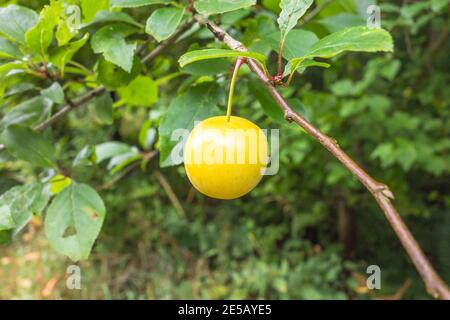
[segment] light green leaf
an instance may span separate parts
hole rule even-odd
[[[46,168],[53,168],[57,167],[55,161],[55,152],[53,144],[38,133],[30,128],[17,125],[9,125],[0,137],[1,142],[5,145],[10,154],[22,160],[24,160],[36,166]]]
[[[27,46],[35,52],[40,54],[44,57],[47,53],[47,50],[53,40],[54,28],[58,25],[60,16],[64,14],[62,2],[58,1],[52,0],[50,5],[45,5],[40,14],[38,23],[36,25],[26,32],[25,37]]]
[[[157,83],[148,77],[143,76],[139,76],[130,83],[130,84],[125,87],[119,88],[118,92],[120,96],[125,102],[131,106],[140,106],[149,107],[158,101],[158,87]]]
[[[68,24],[66,19],[60,19],[59,23],[58,24],[56,34],[56,38],[58,42],[58,46],[63,46],[67,45],[70,41],[74,37],[78,34],[78,30],[70,28]]]
[[[16,106],[3,117],[0,122],[0,133],[9,125],[16,124],[30,125],[30,126],[42,121],[47,117],[51,110],[53,103],[49,100],[45,98],[39,96],[24,102]]]
[[[111,0],[111,4],[110,4],[112,8],[124,8],[137,7],[156,4],[167,4],[171,2],[171,0]]]
[[[100,163],[105,160],[119,155],[128,153],[132,152],[132,147],[127,144],[120,142],[105,142],[105,143],[98,145],[95,147],[96,163]]]
[[[256,4],[256,0],[198,0],[193,2],[196,10],[200,13],[206,15],[218,14],[222,13],[236,10],[252,6]]]
[[[85,28],[91,26],[95,24],[106,23],[118,23],[120,22],[129,24],[134,25],[138,24],[137,23],[132,17],[127,14],[123,12],[113,12],[105,10],[101,10],[96,14],[95,18],[91,21],[82,25],[82,28]]]
[[[168,38],[174,33],[181,22],[183,17],[184,12],[184,8],[162,8],[154,11],[147,21],[146,28],[146,32],[151,35],[159,42],[160,42]]]
[[[113,25],[104,27],[95,33],[91,41],[92,47],[95,53],[102,53],[105,59],[110,62],[121,67],[124,70],[129,73],[131,72],[133,66],[134,52],[137,45],[136,43],[128,44],[125,39],[125,35],[130,31],[129,27],[125,25]]]
[[[1,204],[0,207],[0,231],[9,230],[13,229],[16,225],[13,219],[10,208],[9,206],[5,204]]]
[[[206,49],[202,50],[196,50],[185,53],[184,55],[180,57],[179,62],[180,66],[183,67],[189,64],[200,61],[204,60],[213,59],[223,58],[242,57],[250,58],[258,61],[264,64],[266,57],[262,54],[255,52],[243,52],[225,49]]]
[[[30,9],[20,6],[16,5],[10,5],[5,8],[0,8],[0,33],[11,39],[23,44],[25,43],[25,33],[37,23],[39,15],[34,11]]]
[[[299,68],[304,60],[316,58],[331,58],[343,52],[348,51],[375,52],[383,51],[384,52],[389,52],[393,51],[393,43],[391,35],[386,31],[382,29],[370,29],[366,27],[352,27],[332,34],[322,39],[311,47],[309,49],[303,56],[295,58],[291,60],[291,72],[293,72],[298,68]]]
[[[282,9],[279,17],[277,21],[281,32],[281,41],[283,44],[285,40],[288,33],[297,25],[298,21],[306,12],[313,3],[313,0],[281,0],[280,5],[281,9]]]
[[[21,59],[23,55],[21,53],[19,49],[13,44],[7,40],[3,38],[0,37],[0,59],[4,58],[11,59],[17,59],[17,60]]]
[[[89,37],[89,33],[86,33],[80,40],[70,43],[64,47],[60,47],[55,50],[51,53],[50,61],[58,67],[64,75],[65,66],[80,49],[84,46],[87,41]]]
[[[63,104],[64,102],[64,92],[61,86],[58,82],[54,82],[50,87],[41,91],[41,95],[57,104]]]
[[[81,0],[81,8],[83,13],[84,21],[85,22],[89,22],[94,19],[97,14],[99,11],[108,9],[109,1],[110,0],[94,0],[96,1],[88,0]]]
[[[88,166],[92,165],[96,163],[96,158],[95,149],[92,145],[87,145],[78,153],[73,162],[73,167],[78,166]]]
[[[50,197],[50,193],[47,187],[46,189],[43,184],[37,182],[27,185],[15,186],[0,196],[0,207],[6,206],[9,209],[0,209],[0,231],[2,228],[2,220],[4,229],[14,229],[14,234],[17,234],[29,221],[33,213],[34,214],[41,214],[47,205]]]
[[[104,204],[97,192],[87,185],[73,183],[56,196],[47,211],[45,219],[45,233],[50,243],[55,250],[67,256],[74,261],[88,258],[92,249],[94,243],[102,227],[106,212]]]
[[[172,137],[172,134],[178,134],[175,130],[179,129],[192,130],[196,121],[200,121],[220,113],[220,111],[217,106],[220,98],[219,87],[210,83],[204,83],[191,89],[183,95],[177,97],[171,104],[166,115],[161,122],[159,127],[160,141],[160,163],[162,167],[174,166],[182,163],[183,158],[181,153],[180,155],[181,147],[184,141],[181,136],[176,136]]]

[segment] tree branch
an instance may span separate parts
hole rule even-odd
[[[259,65],[253,60],[247,59],[247,63],[249,67],[259,78],[284,112],[287,121],[296,123],[315,139],[347,168],[351,172],[352,172],[374,197],[416,268],[425,283],[427,290],[434,298],[438,298],[450,300],[450,290],[434,269],[426,256],[396,210],[391,201],[394,197],[392,193],[386,185],[377,181],[366,172],[348,155],[340,148],[336,140],[326,135],[295,111],[293,110],[274,86]],[[225,31],[210,21],[199,15],[194,15],[195,19],[201,24],[205,25],[214,35],[219,40],[223,42],[229,47],[234,50],[241,51],[247,51],[247,48],[241,43],[232,37]]]

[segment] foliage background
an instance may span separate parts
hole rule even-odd
[[[79,262],[82,272],[82,291],[70,291],[65,288],[65,270],[73,262],[52,250],[44,234],[42,216],[34,216],[27,228],[12,241],[5,232],[0,232],[3,244],[0,248],[0,298],[175,299],[205,298],[334,299],[428,298],[420,279],[376,204],[358,182],[313,140],[295,126],[281,123],[266,116],[260,105],[271,103],[262,95],[254,78],[245,67],[238,82],[235,112],[267,128],[281,128],[280,173],[267,178],[249,195],[239,200],[227,202],[208,199],[193,191],[182,167],[159,168],[158,160],[151,160],[145,171],[137,168],[100,192],[107,209],[105,223],[89,259]],[[378,1],[382,9],[382,26],[392,33],[395,43],[394,54],[347,54],[334,59],[330,69],[310,68],[283,92],[317,126],[338,140],[341,146],[376,178],[388,184],[396,195],[395,205],[446,282],[450,283],[450,212],[448,151],[450,147],[449,127],[449,1],[422,1]],[[191,47],[220,47],[207,31],[194,29],[140,72],[157,83],[159,92],[147,106],[129,100],[120,89],[113,91],[114,108],[112,125],[101,122],[92,105],[80,108],[55,125],[50,133],[56,144],[59,164],[69,165],[84,146],[119,140],[142,149],[142,126],[155,130],[174,98],[195,83],[217,83],[221,112],[225,114],[225,99],[232,62],[219,60],[180,72],[177,59]],[[218,21],[253,50],[266,51],[273,46],[270,35],[276,32],[277,1],[266,0],[254,7],[223,15]],[[345,26],[364,23],[365,9],[370,1],[336,0],[304,27],[322,37]],[[0,156],[0,194],[17,184],[35,181],[41,171],[2,152]],[[94,187],[106,186],[124,171],[112,174],[105,163],[97,166],[69,169],[71,176]],[[369,292],[365,288],[365,269],[373,263],[382,268],[382,290]],[[77,97],[87,89],[75,76],[68,74],[60,81],[69,97]],[[37,93],[28,91],[17,95],[4,95],[0,100],[2,114]],[[99,57],[86,44],[73,59],[94,71]],[[122,10],[142,24],[159,5]],[[16,3],[39,11],[48,1],[1,1],[1,7]],[[148,51],[156,46],[156,42],[142,30],[134,38]],[[177,210],[161,183],[165,178],[183,208]],[[19,84],[4,77],[1,85],[4,93]],[[37,87],[46,88],[52,83],[47,80],[34,81]],[[144,85],[138,91],[149,91]]]

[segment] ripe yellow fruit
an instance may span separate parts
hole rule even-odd
[[[263,131],[255,124],[243,118],[232,116],[228,122],[226,116],[220,116],[207,119],[199,123],[189,135],[184,151],[184,161],[187,174],[194,187],[202,193],[210,197],[225,200],[238,198],[252,191],[260,181],[264,173],[269,160],[267,138]]]

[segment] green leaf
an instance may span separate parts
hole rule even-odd
[[[242,57],[250,58],[258,61],[264,64],[266,57],[260,53],[254,52],[243,52],[225,49],[206,49],[202,50],[196,50],[185,53],[184,55],[180,57],[179,62],[180,66],[183,67],[189,64],[200,61],[204,60],[213,59],[223,58]]]
[[[96,162],[97,164],[102,162],[107,159],[123,154],[129,153],[132,152],[132,147],[127,144],[120,142],[105,142],[105,143],[97,145],[95,148]]]
[[[192,130],[196,121],[200,121],[213,116],[218,115],[220,111],[217,106],[220,95],[218,86],[208,83],[203,83],[191,89],[182,95],[177,97],[170,106],[167,113],[161,122],[159,127],[160,141],[160,163],[162,167],[174,166],[182,163],[182,155],[179,154],[180,149],[174,147],[180,147],[184,141],[178,136],[172,139],[172,134],[176,133],[174,130],[182,129],[187,130]],[[176,138],[181,139],[173,141]]]
[[[46,118],[50,112],[53,102],[43,97],[39,96],[24,102],[16,106],[3,117],[0,122],[0,133],[8,126],[14,124],[33,125],[40,122]]]
[[[55,152],[53,144],[35,131],[29,128],[18,125],[9,125],[1,136],[1,140],[8,150],[10,154],[22,160],[29,162],[34,165],[45,168],[53,168],[57,167],[55,161]]]
[[[298,21],[306,12],[313,3],[313,0],[283,0],[280,2],[281,12],[277,21],[281,32],[281,42],[284,43],[287,35],[297,25]]]
[[[63,46],[67,45],[70,41],[74,37],[78,34],[78,30],[74,29],[73,29],[68,25],[68,21],[65,19],[60,19],[59,23],[58,24],[56,33],[56,37],[58,44],[58,46]]]
[[[5,204],[1,205],[0,206],[0,231],[9,230],[13,229],[16,225],[12,216],[11,211],[9,206]]]
[[[352,27],[332,34],[322,39],[311,47],[309,49],[303,56],[295,58],[291,60],[291,72],[293,72],[298,68],[299,68],[304,60],[316,58],[331,58],[343,52],[348,51],[375,52],[383,51],[384,52],[393,52],[393,43],[391,35],[386,31],[382,29],[370,29],[366,27]]]
[[[146,32],[151,35],[159,42],[160,42],[168,38],[174,33],[181,22],[184,14],[184,8],[162,8],[154,11],[147,21],[146,28]]]
[[[277,122],[281,124],[285,124],[286,122],[283,111],[275,100],[260,81],[256,79],[251,79],[248,83],[249,91],[253,96],[260,104],[264,112],[268,117]],[[295,111],[308,118],[309,118],[305,111],[303,104],[297,99],[293,99],[288,101],[288,102]]]
[[[171,2],[171,0],[111,0],[111,7],[114,8],[124,8],[137,7],[156,4],[167,4]]]
[[[88,166],[92,165],[96,163],[96,156],[95,149],[92,145],[87,145],[78,153],[74,160],[72,165],[73,167],[80,166]]]
[[[64,13],[62,2],[58,1],[52,0],[49,5],[44,6],[40,14],[39,20],[36,25],[26,32],[25,37],[27,46],[35,52],[45,56],[49,47],[53,40],[54,28],[58,25],[60,16]]]
[[[125,102],[131,106],[140,106],[149,107],[158,101],[158,87],[157,83],[148,77],[143,76],[139,76],[131,82],[128,86],[117,89],[120,96]]]
[[[132,25],[136,25],[136,22],[132,17],[125,13],[121,12],[113,12],[105,10],[100,10],[96,15],[94,19],[88,23],[83,24],[81,28],[85,28],[91,26],[95,24],[106,23],[120,23],[118,22],[127,23]]]
[[[359,15],[346,13],[342,13],[334,16],[330,16],[320,20],[319,23],[323,25],[331,32],[336,32],[346,28],[365,25],[366,21]]]
[[[41,95],[57,104],[63,104],[64,102],[64,92],[61,86],[58,82],[54,82],[50,87],[41,91]]]
[[[25,43],[25,33],[37,23],[39,15],[34,11],[30,9],[20,6],[16,5],[10,5],[5,8],[0,8],[0,33],[11,39],[23,44]]]
[[[22,59],[23,56],[18,48],[13,44],[7,40],[3,38],[0,37],[0,59],[4,58],[9,59],[18,59],[16,60]]]
[[[283,52],[283,57],[289,60],[301,56],[306,53],[309,48],[320,40],[318,38],[313,32],[298,29],[294,29],[286,36]],[[274,32],[276,33],[269,34],[266,38],[266,40],[274,51],[278,51],[280,43],[280,32]]]
[[[14,234],[17,234],[29,221],[33,213],[34,214],[40,214],[44,210],[48,203],[50,196],[49,188],[45,188],[43,184],[37,182],[27,185],[15,186],[0,196],[0,231],[3,225],[3,230],[10,229],[14,229]]]
[[[98,64],[98,79],[107,89],[113,90],[123,86],[127,85],[138,76],[141,71],[143,66],[137,57],[135,57],[132,69],[130,73],[127,72],[122,69],[114,64],[107,61],[103,58],[101,58]]]
[[[45,219],[45,233],[50,243],[55,250],[67,256],[74,261],[88,258],[92,249],[94,243],[102,227],[106,212],[104,204],[97,192],[87,185],[73,183],[56,196],[47,211]]]
[[[70,43],[64,47],[60,47],[55,50],[51,53],[50,61],[55,64],[64,74],[65,66],[72,58],[86,43],[89,37],[89,33],[86,33],[80,40]]]
[[[96,98],[93,103],[94,104],[96,117],[99,122],[103,124],[109,125],[113,123],[113,101],[111,97],[110,93],[107,92],[102,95]]]
[[[233,1],[227,0],[198,0],[193,2],[196,10],[200,13],[206,15],[218,14],[222,13],[236,10],[252,6],[256,4],[256,0],[231,0]]]
[[[83,13],[84,19],[85,22],[89,22],[94,19],[99,11],[108,9],[109,4],[109,0],[94,0],[96,1],[88,0],[81,0],[81,8]]]
[[[134,52],[137,46],[137,43],[128,44],[125,39],[125,34],[130,31],[129,26],[123,25],[110,25],[102,28],[94,34],[91,41],[92,47],[95,53],[102,53],[105,59],[110,62],[121,67],[124,70],[129,73],[131,72],[133,66]]]

